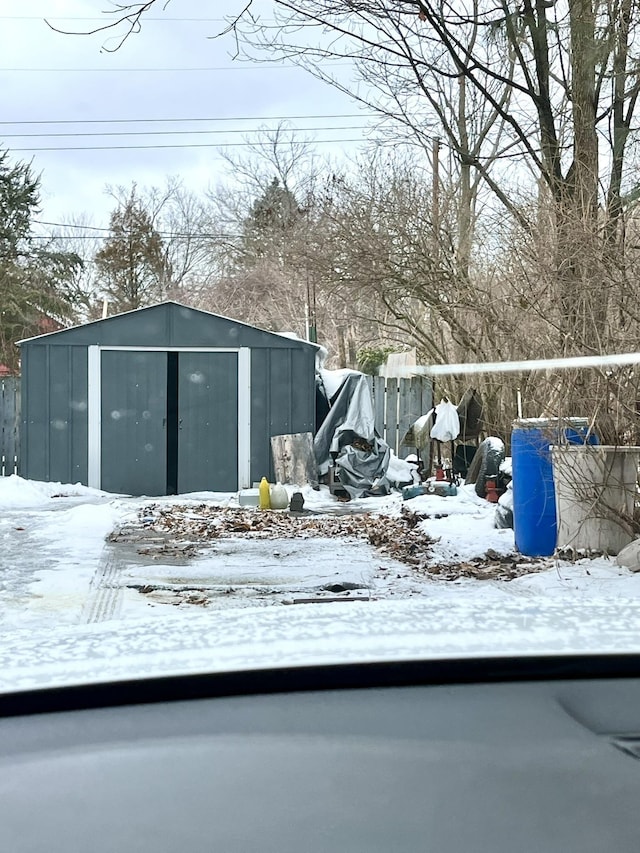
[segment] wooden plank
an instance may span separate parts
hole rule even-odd
[[[310,432],[294,434],[280,435],[271,437],[271,444],[275,475],[276,481],[285,484],[302,486],[308,483],[314,485],[318,482],[317,469],[313,445],[313,438]]]
[[[424,412],[421,411],[421,377],[413,377],[406,379],[400,379],[399,396],[399,404],[398,408],[399,416],[398,440],[399,444],[399,454],[404,456],[411,452],[405,445],[400,444],[403,438],[410,427]]]
[[[8,473],[8,423],[7,419],[8,399],[8,395],[6,385],[3,380],[0,384],[0,475],[6,476]]]
[[[6,380],[0,380],[0,475],[6,476],[5,472],[8,467],[5,458],[6,452],[5,447],[8,443],[6,436],[6,424],[7,402],[8,390]]]
[[[421,409],[423,414],[426,414],[433,406],[433,383],[428,377],[417,377],[417,381],[420,383],[421,391]]]
[[[385,392],[386,382],[384,377],[373,377],[373,401],[374,409],[375,429],[379,437],[386,440],[385,402]]]
[[[16,472],[17,468],[18,444],[19,396],[19,380],[15,378],[0,379],[0,475],[8,476]]]
[[[286,605],[304,604],[348,602],[361,601],[369,601],[371,597],[370,591],[366,590],[357,589],[335,594],[324,593],[294,594],[282,599],[282,603]]]
[[[398,450],[398,383],[397,379],[389,378],[386,384],[385,418],[386,428],[386,442],[396,454]]]
[[[20,438],[21,432],[20,428],[21,420],[21,384],[20,379],[15,379],[15,413],[14,436],[15,468],[15,473],[20,474]]]
[[[433,406],[433,384],[432,380],[426,377],[419,377],[421,400],[421,406],[423,413],[427,413]],[[428,448],[424,448],[422,452],[422,459],[425,470],[429,473],[431,472],[433,463],[433,449],[434,442],[430,442]]]

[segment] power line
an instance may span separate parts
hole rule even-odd
[[[111,228],[104,226],[95,226],[47,221],[35,219],[32,221],[36,224],[50,227],[69,228],[77,230],[99,232],[98,234],[78,235],[31,235],[31,239],[43,239],[52,240],[61,238],[74,240],[77,239],[99,239],[102,235],[111,233]],[[160,237],[167,238],[178,238],[183,239],[198,238],[217,239],[224,238],[233,239],[243,236],[239,233],[219,232],[201,232],[192,234],[159,230],[157,232]]]
[[[277,121],[300,120],[340,119],[364,117],[373,117],[375,113],[364,113],[317,114],[278,116],[230,116],[186,118],[108,119],[60,119],[50,120],[0,121],[0,125],[67,124],[92,124],[149,123],[206,122],[255,121]]]
[[[38,15],[0,15],[0,20],[30,20],[47,21],[51,22],[56,21],[100,21],[104,23],[109,23],[109,19],[106,15],[102,17],[94,16],[60,16]],[[228,23],[228,20],[224,18],[208,18],[204,17],[200,18],[160,17],[148,17],[144,16],[144,21],[153,21],[158,22],[162,21],[183,22],[203,22]],[[261,18],[262,21],[272,21],[275,19],[269,18]],[[117,23],[114,19],[113,24]]]
[[[88,151],[93,150],[108,151],[150,149],[172,149],[245,147],[255,145],[255,142],[232,142],[230,143],[200,143],[186,144],[182,143],[170,144],[159,144],[99,146],[79,146],[33,147],[11,148],[12,152],[19,153],[53,151]],[[312,140],[312,144],[356,143],[366,141],[372,141],[361,138],[316,139]],[[376,141],[376,145],[383,143]]]
[[[86,225],[65,223],[46,221],[35,219],[32,221],[37,224],[52,227],[71,227],[82,230],[101,231],[109,231],[110,229],[105,227]]]
[[[70,137],[74,138],[81,137],[160,136],[173,135],[232,134],[260,133],[265,129],[237,128],[229,129],[187,130],[131,131],[68,132],[36,133],[4,133],[0,134],[1,139],[16,138],[43,138]],[[367,130],[367,126],[361,125],[343,126],[297,127],[284,128],[283,132],[291,133],[306,132],[343,131],[350,130]]]
[[[277,70],[302,67],[294,63],[283,63],[266,62],[262,63],[256,63],[238,64],[230,66],[200,67],[170,67],[162,68],[158,67],[142,68],[121,67],[61,68],[0,68],[0,73],[105,73],[123,72],[130,73],[156,73],[207,72],[250,71],[270,69]],[[325,61],[324,65],[334,67],[351,67],[351,63]]]
[[[243,236],[242,234],[236,234],[220,232],[221,233],[196,233],[190,234],[172,233],[160,231],[156,231],[159,237],[166,240],[173,239],[178,239],[182,240],[191,239],[208,239],[212,240],[223,239],[237,239]],[[106,236],[110,232],[109,229],[104,229],[102,233],[93,235],[81,234],[52,234],[48,235],[42,234],[30,235],[29,240],[42,240],[52,242],[58,240],[78,241],[79,240],[99,240]],[[78,226],[67,225],[60,227],[72,228]]]

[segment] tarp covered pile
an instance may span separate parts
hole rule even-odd
[[[389,445],[376,435],[373,404],[365,374],[351,372],[346,375],[339,388],[328,401],[330,408],[316,434],[314,446],[319,475],[324,477],[334,463],[341,486],[353,498],[390,493],[391,483],[387,476],[391,453]],[[325,388],[321,382],[321,391]]]

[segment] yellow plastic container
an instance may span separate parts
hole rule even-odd
[[[259,509],[271,509],[270,496],[270,485],[265,477],[263,477],[260,483],[259,490]]]

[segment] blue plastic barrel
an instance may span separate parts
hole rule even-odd
[[[517,549],[525,556],[551,556],[555,551],[557,535],[557,521],[555,493],[550,445],[589,443],[597,443],[595,436],[588,436],[588,420],[581,418],[564,419],[522,419],[514,421],[511,442],[513,490],[513,507],[515,542]]]

